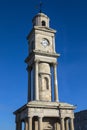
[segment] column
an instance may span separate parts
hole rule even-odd
[[[65,130],[69,130],[69,120],[67,118],[65,121]]]
[[[27,68],[28,74],[28,102],[31,101],[31,68],[29,67]]]
[[[39,100],[39,89],[38,86],[39,88],[38,83],[38,61],[36,59],[35,64],[35,100]]]
[[[16,122],[16,130],[22,130],[22,123],[23,122],[20,121]]]
[[[56,123],[56,130],[60,130],[60,126],[61,128],[59,121]]]
[[[57,63],[55,63],[53,64],[54,70],[54,100],[57,101],[58,101],[58,89],[57,76]]]
[[[16,130],[18,130],[18,122],[16,122]]]
[[[61,118],[61,130],[65,130],[64,123],[64,118]]]
[[[32,130],[32,117],[28,117],[28,130]]]
[[[74,130],[74,122],[72,117],[70,120],[70,130]]]
[[[54,50],[55,53],[55,36],[52,36],[52,40],[53,44],[52,43]]]
[[[42,117],[38,117],[38,130],[43,130],[42,119]]]

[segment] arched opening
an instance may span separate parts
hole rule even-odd
[[[42,26],[46,26],[46,22],[44,21],[42,21]]]
[[[38,117],[36,116],[34,116],[32,120],[32,125],[33,123],[32,127],[32,130],[38,130]]]
[[[25,123],[26,122],[22,121],[22,130],[26,129],[25,128]]]

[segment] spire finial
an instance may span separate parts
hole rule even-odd
[[[42,5],[43,5],[42,1],[40,1],[40,14],[42,11]]]

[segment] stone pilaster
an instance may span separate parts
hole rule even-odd
[[[55,63],[53,64],[54,72],[54,100],[57,101],[58,101],[58,88],[57,75],[57,63]]]

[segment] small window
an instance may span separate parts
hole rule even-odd
[[[46,22],[44,21],[42,21],[42,26],[46,26]]]

